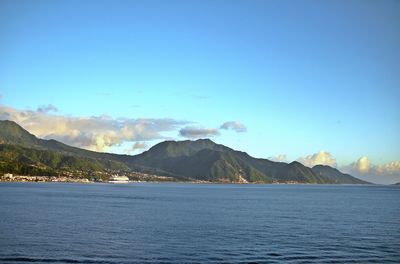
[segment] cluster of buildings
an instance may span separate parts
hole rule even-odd
[[[0,181],[7,182],[71,182],[88,183],[89,181],[88,179],[84,178],[76,178],[61,176],[32,176],[14,175],[10,173],[7,173],[2,176],[0,176]]]

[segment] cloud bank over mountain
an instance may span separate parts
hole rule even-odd
[[[356,161],[346,166],[341,167],[342,171],[350,174],[365,180],[377,183],[387,184],[400,182],[400,161],[394,161],[384,164],[379,165],[375,165],[369,160],[367,156],[362,156]]]
[[[273,161],[280,162],[288,162],[287,156],[284,154],[278,154],[280,155],[268,157],[268,159]]]
[[[106,151],[110,146],[119,145],[126,141],[145,141],[165,138],[162,132],[174,131],[183,125],[188,124],[188,121],[182,121],[166,118],[159,119],[141,118],[136,119],[132,118],[114,118],[104,115],[100,116],[82,117],[76,117],[57,115],[48,112],[53,112],[56,108],[51,105],[40,107],[35,111],[29,110],[19,110],[9,107],[0,105],[0,120],[6,119],[14,121],[38,137],[46,139],[55,139],[70,145],[98,151]]]
[[[297,161],[308,167],[312,167],[316,165],[328,165],[332,167],[336,167],[337,165],[336,159],[328,152],[324,151],[320,151],[320,152],[310,155],[303,157],[298,158]]]
[[[246,132],[247,130],[246,126],[240,122],[238,121],[227,121],[222,124],[219,128],[204,128],[200,127],[188,126],[183,128],[179,131],[179,135],[186,138],[191,139],[197,139],[201,138],[218,136],[221,134],[220,130],[230,130],[234,131],[238,133]]]
[[[317,165],[326,165],[337,168],[341,171],[357,177],[363,180],[375,183],[385,184],[389,184],[393,183],[400,182],[400,161],[393,161],[386,164],[379,165],[375,165],[371,162],[367,156],[361,156],[358,160],[347,165],[342,166],[338,166],[335,158],[328,152],[320,151],[320,152],[310,155],[303,157],[298,158],[297,160],[304,165],[310,167]],[[285,156],[281,155],[277,157]]]
[[[128,154],[132,154],[134,151],[139,150],[144,150],[148,148],[148,145],[144,142],[135,142],[131,147],[125,150],[126,153]]]
[[[166,139],[165,133],[176,132],[182,137],[192,139],[220,136],[223,130],[231,130],[239,133],[247,131],[246,126],[237,121],[227,121],[218,128],[205,128],[198,126],[192,126],[193,122],[177,120],[170,118],[113,118],[107,115],[84,117],[77,117],[61,115],[53,104],[39,106],[36,110],[21,110],[6,106],[0,104],[0,120],[10,120],[16,122],[33,134],[43,139],[55,139],[70,145],[96,151],[106,151],[115,146],[119,146],[125,142],[133,142],[130,148],[126,149],[127,154],[150,147],[146,142],[154,140]],[[386,164],[375,165],[365,155],[348,165],[339,166],[332,154],[326,151],[320,152],[300,157],[296,160],[309,167],[317,165],[328,165],[367,181],[386,184],[400,182],[400,161],[393,161]],[[285,153],[268,159],[275,161],[289,162]]]
[[[180,128],[179,135],[186,138],[195,139],[207,137],[211,137],[220,135],[220,133],[217,129],[211,128],[204,128],[198,127],[188,126],[181,129]]]
[[[136,142],[132,147],[126,150],[127,154],[135,150],[144,148],[145,141],[159,140],[168,138],[163,133],[177,131],[179,136],[191,139],[204,138],[218,136],[221,134],[219,129],[215,128],[205,128],[194,126],[189,126],[195,122],[178,120],[170,118],[113,118],[107,115],[84,117],[75,117],[62,115],[58,113],[58,108],[51,104],[39,106],[36,110],[22,110],[2,105],[0,105],[0,120],[9,120],[14,121],[38,137],[46,139],[55,139],[70,145],[91,150],[100,151],[107,151],[111,147],[120,145],[125,142]],[[231,129],[237,132],[245,132],[245,126],[236,120],[223,123],[224,129]]]
[[[327,165],[336,168],[345,173],[349,174],[366,181],[381,184],[391,184],[395,183],[400,182],[400,161],[392,161],[386,164],[376,165],[371,162],[367,156],[363,156],[351,163],[347,165],[338,165],[335,157],[331,153],[324,151],[319,151],[319,152],[309,155],[297,158],[296,161],[297,161],[308,167],[313,167],[317,165]],[[268,157],[268,159],[273,161],[280,162],[292,162],[288,159],[286,154],[278,154],[280,155]]]

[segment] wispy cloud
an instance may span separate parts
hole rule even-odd
[[[10,107],[0,105],[0,120],[11,120],[16,122],[33,134],[41,138],[50,139],[55,139],[67,144],[88,149],[99,151],[104,151],[111,147],[127,141],[145,141],[164,138],[163,132],[178,130],[181,126],[189,124],[190,122],[171,119],[167,118],[160,119],[138,118],[140,119],[128,118],[118,118],[116,119],[106,115],[101,116],[83,117],[74,117],[57,115],[50,111],[54,107],[41,108],[40,106],[36,111],[26,110],[21,110]]]
[[[324,151],[320,151],[320,152],[310,155],[303,157],[298,158],[297,161],[308,167],[312,167],[316,165],[328,165],[332,167],[336,167],[337,165],[336,159],[328,152]]]
[[[126,153],[129,154],[133,153],[134,151],[139,150],[147,149],[148,147],[148,145],[144,142],[135,142],[131,147],[131,148],[125,150]]]
[[[43,113],[52,112],[50,111],[57,112],[58,112],[58,110],[54,105],[50,104],[46,105],[40,106],[37,108],[37,112]]]
[[[219,128],[204,128],[200,127],[188,126],[183,128],[179,131],[179,135],[183,137],[192,139],[208,137],[212,137],[220,135],[220,131],[218,130],[232,130],[238,132],[244,132],[247,130],[245,126],[241,123],[237,121],[227,121],[222,124]]]
[[[228,121],[224,123],[220,126],[220,129],[231,130],[233,130],[237,132],[246,132],[247,130],[246,126],[243,124],[237,121]]]
[[[189,126],[188,126],[181,129],[180,128],[179,135],[186,138],[194,139],[198,138],[211,137],[220,135],[218,129],[210,128],[204,128]]]
[[[134,142],[136,143],[132,146],[132,150],[140,149],[144,149],[148,148],[147,144],[143,142]]]

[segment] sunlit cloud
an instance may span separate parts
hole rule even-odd
[[[298,158],[297,160],[306,166],[311,167],[321,164],[322,165],[327,165],[332,167],[336,167],[342,172],[347,173],[360,179],[375,183],[390,184],[400,182],[400,161],[393,161],[386,164],[376,165],[371,162],[367,156],[363,156],[348,165],[338,166],[334,157],[328,152],[320,151],[320,152],[310,155],[303,157]],[[274,161],[280,161],[283,157],[287,158],[283,154],[276,157],[269,158]]]
[[[247,130],[246,126],[243,124],[237,121],[228,121],[224,123],[220,126],[220,129],[231,130],[238,132],[246,132]]]
[[[279,162],[288,162],[287,156],[284,154],[278,154],[280,155],[269,157],[268,159],[272,161]]]
[[[52,113],[54,107],[39,107],[36,111],[26,110],[21,110],[10,107],[0,105],[0,120],[9,120],[14,121],[19,124],[31,133],[41,138],[48,139],[55,139],[67,144],[74,146],[97,151],[104,151],[113,146],[117,146],[126,141],[147,141],[157,139],[164,139],[163,132],[178,130],[182,126],[191,122],[181,121],[167,118],[159,119],[147,119],[118,118],[116,119],[106,115],[87,117],[74,117],[59,115]]]
[[[297,161],[308,167],[312,167],[316,165],[327,165],[332,167],[336,167],[337,165],[336,159],[328,152],[324,151],[320,151],[320,152],[310,155],[303,157],[298,158]]]
[[[181,129],[180,128],[179,135],[186,138],[195,139],[200,138],[211,137],[220,135],[218,129],[210,128],[204,128],[189,126],[188,126]]]
[[[358,172],[362,173],[365,173],[369,171],[371,165],[369,160],[368,157],[364,156],[360,158],[354,163],[354,167]]]
[[[387,184],[400,182],[400,161],[393,161],[386,164],[376,165],[370,162],[367,156],[362,156],[356,161],[346,166],[341,167],[340,169],[345,172],[365,180],[377,183]]]

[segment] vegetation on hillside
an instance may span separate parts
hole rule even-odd
[[[217,144],[207,138],[194,141],[167,141],[157,144],[144,153],[134,156],[94,152],[70,146],[54,140],[46,140],[37,138],[12,121],[0,121],[0,173],[11,173],[23,175],[46,175],[50,176],[71,175],[92,178],[106,178],[113,174],[125,174],[144,179],[148,179],[149,175],[168,176],[160,179],[183,180],[194,180],[215,182],[270,183],[366,183],[347,174],[342,173],[335,169],[328,166],[317,166],[311,169],[297,162],[288,163],[276,162],[265,159],[256,159],[244,152],[236,151],[223,145]]]

